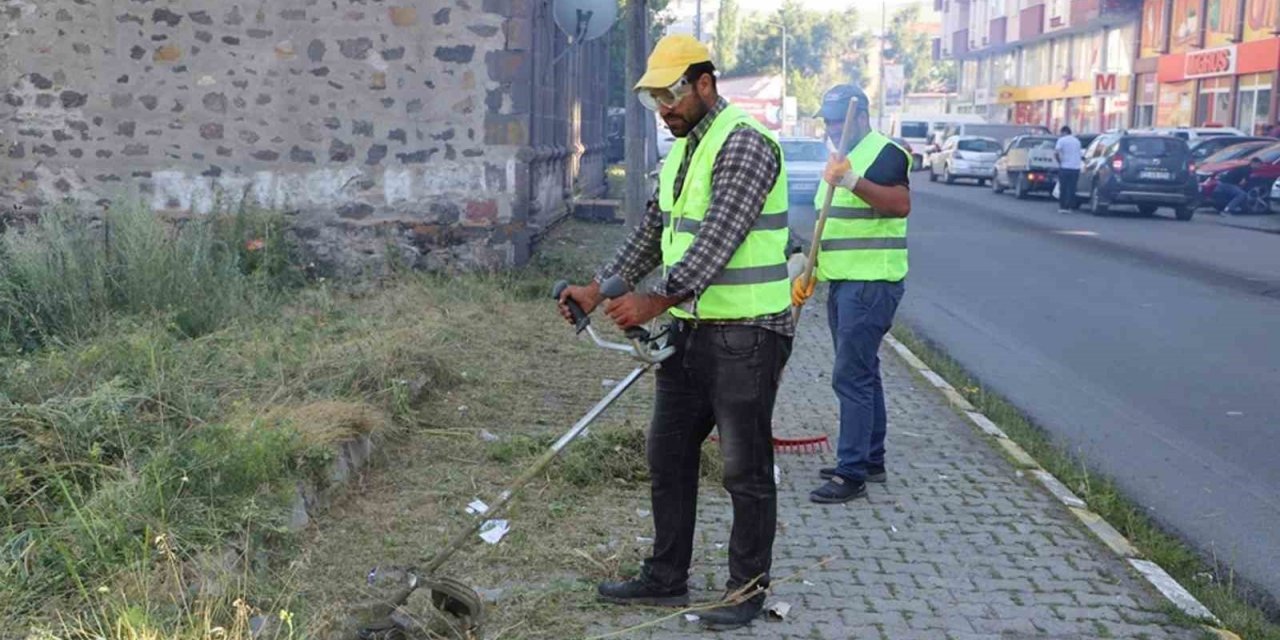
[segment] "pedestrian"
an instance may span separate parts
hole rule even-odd
[[[1215,201],[1220,202],[1227,202],[1221,210],[1222,215],[1232,215],[1242,213],[1244,205],[1248,198],[1247,187],[1252,174],[1261,167],[1262,162],[1259,157],[1252,157],[1248,163],[1229,169],[1219,175],[1213,194]]]
[[[1066,213],[1076,209],[1076,193],[1082,162],[1082,152],[1080,140],[1074,136],[1069,126],[1063,126],[1060,131],[1060,136],[1055,144],[1055,157],[1059,165],[1058,179],[1059,199],[1059,213]]]
[[[777,517],[772,441],[772,416],[778,384],[794,338],[786,254],[789,239],[787,183],[778,139],[752,117],[718,95],[714,64],[705,45],[686,35],[671,35],[659,40],[635,89],[643,105],[657,112],[676,139],[661,171],[657,192],[645,215],[613,259],[588,286],[569,287],[561,297],[561,312],[572,321],[563,302],[571,298],[589,312],[602,302],[599,283],[616,273],[633,285],[661,264],[661,278],[649,293],[631,293],[605,304],[605,312],[620,327],[636,327],[668,311],[674,317],[667,342],[678,349],[657,371],[655,404],[646,444],[655,535],[652,552],[633,579],[599,584],[598,598],[612,603],[679,606],[689,602],[687,584],[693,548],[701,445],[716,426],[724,462],[723,485],[732,498],[733,522],[729,540],[729,593],[748,586],[768,588]],[[700,623],[715,630],[746,625],[762,611],[765,593],[759,590],[747,600],[700,612]]]
[[[1268,137],[1276,138],[1280,138],[1280,121],[1278,121],[1272,125],[1267,134]]]
[[[820,208],[828,188],[835,188],[832,205],[819,245],[815,281],[829,281],[827,315],[836,353],[832,384],[840,406],[837,466],[819,470],[827,483],[810,493],[810,500],[819,503],[843,503],[866,495],[865,482],[886,482],[885,456],[886,412],[878,352],[904,292],[904,280],[907,273],[907,217],[910,211],[909,173],[910,159],[906,151],[870,127],[867,96],[855,85],[836,85],[825,94],[818,116],[824,119],[833,150],[841,137],[846,111],[852,101],[856,114],[849,140],[853,150],[843,157],[844,150],[830,155],[814,204]],[[800,306],[813,294],[815,282],[806,282],[802,275],[792,286],[793,305]]]

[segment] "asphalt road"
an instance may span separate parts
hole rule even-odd
[[[951,354],[970,371],[1049,430],[1061,444],[1080,454],[1092,468],[1116,480],[1128,495],[1208,557],[1220,560],[1280,601],[1280,235],[1219,225],[1203,213],[1190,222],[1176,222],[1167,209],[1150,219],[1135,214],[1099,219],[1084,212],[1062,215],[1046,197],[1022,202],[977,186],[929,184],[925,173],[913,174],[913,206],[910,229],[911,266],[906,296],[897,318]],[[793,208],[792,227],[805,239],[812,233],[813,209]]]

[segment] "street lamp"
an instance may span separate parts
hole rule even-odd
[[[781,100],[780,120],[783,133],[786,133],[786,107],[788,71],[788,63],[787,42],[789,37],[785,20],[781,20],[777,23],[780,27],[782,32],[781,45],[782,67]]]

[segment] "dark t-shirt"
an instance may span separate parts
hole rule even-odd
[[[1246,181],[1252,172],[1251,166],[1247,164],[1230,169],[1223,173],[1219,179],[1220,183],[1230,184],[1243,187]]]
[[[877,184],[884,186],[909,186],[909,160],[907,155],[895,145],[890,144],[883,148],[865,173],[863,177]]]

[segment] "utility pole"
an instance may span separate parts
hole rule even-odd
[[[782,29],[782,78],[781,93],[782,97],[781,110],[781,130],[784,135],[786,134],[787,114],[786,110],[787,98],[788,65],[787,50],[787,27],[784,20],[781,25]]]
[[[884,125],[887,85],[885,73],[885,54],[887,46],[887,29],[886,22],[887,10],[885,0],[881,0],[881,15],[882,19],[880,44],[879,67],[880,86],[879,95],[879,122],[878,129],[882,129]]]
[[[630,226],[636,226],[642,221],[645,212],[647,177],[646,147],[647,117],[652,119],[652,115],[631,93],[631,89],[643,73],[648,52],[647,41],[647,0],[628,0],[626,40],[625,121],[625,175],[624,206],[626,223]]]
[[[698,41],[702,41],[702,0],[695,0],[695,16],[694,20],[695,30],[695,37]]]

